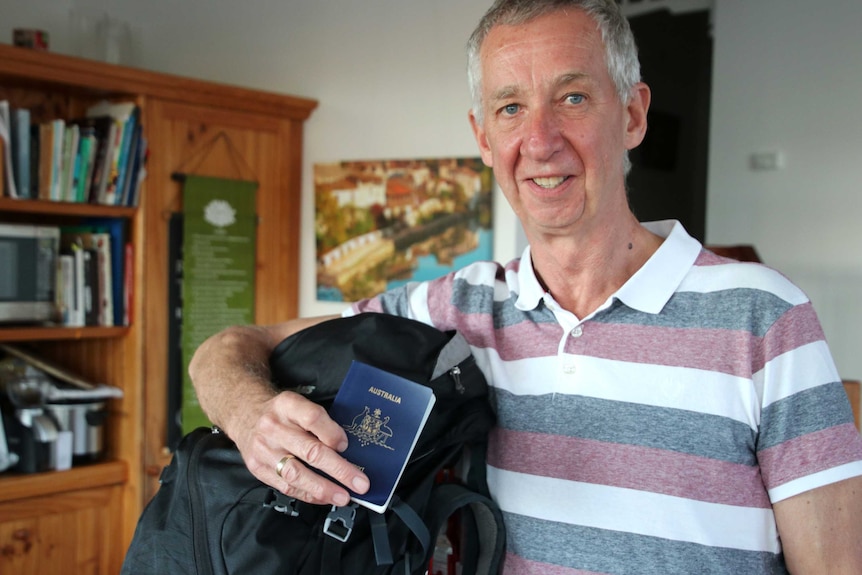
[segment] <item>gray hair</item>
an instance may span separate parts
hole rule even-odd
[[[473,113],[480,124],[483,119],[481,88],[481,68],[480,51],[483,43],[492,28],[499,25],[518,25],[526,23],[538,17],[561,10],[570,9],[582,10],[594,20],[601,34],[605,49],[605,59],[609,74],[614,83],[621,103],[628,104],[632,96],[632,89],[641,79],[637,50],[629,24],[614,0],[496,0],[485,14],[472,34],[467,45],[468,67],[468,77],[472,99]]]

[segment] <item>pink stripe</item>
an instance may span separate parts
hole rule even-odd
[[[703,457],[647,447],[602,442],[598,441],[499,429],[492,431],[487,462],[494,467],[522,473],[600,485],[632,489],[707,502],[748,507],[768,508],[770,504],[757,467],[720,461]]]
[[[367,312],[382,313],[382,306],[378,297],[370,300],[364,300],[353,305],[354,310],[358,313]]]
[[[782,443],[759,452],[758,457],[762,470],[765,485],[770,489],[795,479],[827,469],[862,459],[862,439],[852,422],[808,434]]]
[[[679,328],[618,324],[590,323],[584,326],[584,335],[578,339],[570,339],[567,343],[566,352],[613,360],[655,365],[692,368],[730,374],[748,379],[756,368],[752,364],[752,353],[760,341],[747,332],[727,330],[715,330],[696,328]],[[737,350],[733,353],[714,353],[715,349],[726,350]]]
[[[825,339],[824,333],[811,303],[804,303],[796,306],[780,317],[767,333],[762,345],[764,353],[764,363],[769,361],[787,352],[816,341],[820,341]]]
[[[503,575],[605,575],[607,574],[570,568],[562,566],[528,560],[507,551],[505,558],[504,566],[502,571]],[[577,541],[570,544],[577,544]]]
[[[702,250],[695,262],[694,266],[709,266],[733,263],[736,263],[736,260],[718,255],[712,252]]]

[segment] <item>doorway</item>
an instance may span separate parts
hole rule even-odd
[[[630,153],[633,167],[627,180],[630,207],[640,221],[675,219],[680,220],[689,233],[703,243],[705,236],[705,221],[712,62],[712,40],[709,10],[703,10],[673,15],[668,9],[629,18],[631,27],[638,45],[643,79],[652,89],[652,101],[648,116],[648,130],[643,143]]]

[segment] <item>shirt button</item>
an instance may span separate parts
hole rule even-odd
[[[572,329],[570,333],[572,337],[573,337],[577,338],[582,336],[583,334],[583,330],[582,326],[579,325]]]

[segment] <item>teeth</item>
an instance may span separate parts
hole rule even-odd
[[[562,183],[565,179],[565,177],[544,177],[540,178],[534,178],[533,181],[539,186],[543,188],[548,189],[555,187]]]

